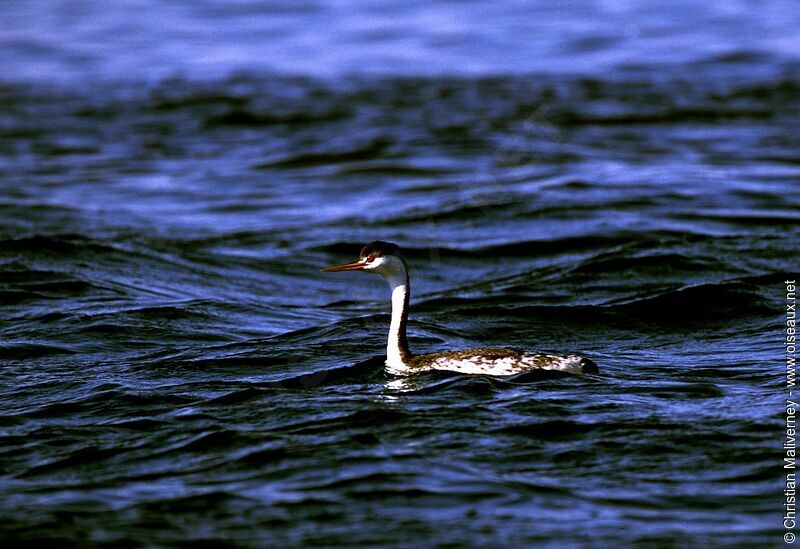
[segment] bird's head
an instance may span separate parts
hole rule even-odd
[[[406,261],[400,252],[399,248],[396,244],[380,241],[374,241],[361,248],[359,260],[348,264],[321,269],[322,272],[333,272],[357,270],[377,273],[388,279],[397,278],[405,278],[407,271]]]

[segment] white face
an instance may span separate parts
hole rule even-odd
[[[400,276],[404,275],[405,271],[405,267],[401,259],[392,255],[374,257],[373,261],[369,261],[369,257],[366,257],[361,260],[365,265],[364,270],[374,272],[385,277]]]

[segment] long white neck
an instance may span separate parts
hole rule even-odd
[[[389,370],[401,371],[406,368],[406,359],[411,356],[408,346],[406,332],[410,292],[410,285],[407,273],[404,272],[385,277],[391,288],[392,311],[387,346],[387,356],[386,365]]]

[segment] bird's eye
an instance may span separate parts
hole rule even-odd
[[[367,256],[367,262],[369,263],[373,261],[378,256],[375,254],[369,254],[371,255]]]

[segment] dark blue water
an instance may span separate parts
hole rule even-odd
[[[179,545],[205,541],[232,546],[342,545],[393,546],[782,545],[782,319],[785,279],[797,272],[800,217],[800,11],[792,1],[757,4],[673,3],[661,9],[644,2],[509,3],[308,2],[292,3],[4,1],[0,10],[0,538],[8,543],[56,540],[69,545]],[[352,260],[363,243],[377,239],[400,243],[413,267],[411,346],[420,352],[489,344],[586,355],[600,365],[600,375],[530,374],[506,378],[429,373],[401,382],[382,372],[389,296],[381,279],[355,273],[325,276],[318,268]]]

